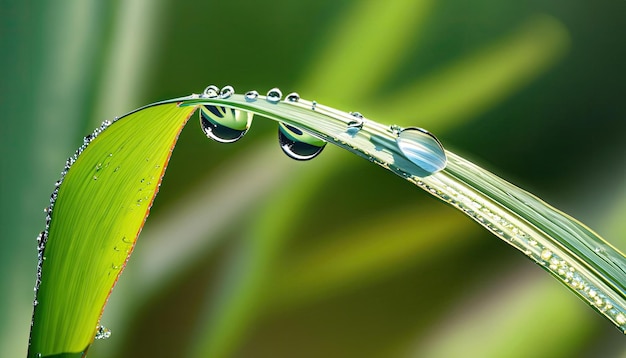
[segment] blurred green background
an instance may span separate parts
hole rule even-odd
[[[262,93],[274,86],[346,111],[359,111],[378,122],[425,127],[435,133],[446,147],[525,188],[592,227],[621,250],[626,251],[626,133],[625,2],[475,0],[313,1],[186,1],[158,0],[94,1],[68,0],[53,2],[1,0],[0,5],[0,105],[2,110],[0,214],[0,357],[26,356],[36,263],[35,237],[45,225],[43,211],[64,163],[95,125],[150,102],[200,92],[209,84],[232,85],[240,93],[254,88]],[[101,322],[113,331],[110,340],[94,342],[89,357],[188,356],[281,357],[579,357],[626,357],[623,335],[537,266],[461,214],[399,178],[348,153],[329,147],[312,162],[294,162],[280,152],[274,122],[257,117],[248,136],[232,146],[206,140],[195,118],[183,132],[136,250],[110,299]]]

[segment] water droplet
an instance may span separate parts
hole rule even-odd
[[[97,328],[96,333],[94,338],[97,340],[106,339],[108,339],[111,335],[111,330],[101,325],[100,324]]]
[[[284,153],[290,157],[297,160],[308,160],[313,158],[321,152],[325,146],[326,142],[295,127],[283,123],[279,123],[279,144]]]
[[[292,92],[285,97],[285,101],[292,102],[298,102],[300,99],[300,97],[298,93],[294,92]]]
[[[406,158],[426,172],[425,175],[417,175],[420,176],[427,176],[435,173],[446,167],[447,160],[444,148],[436,137],[424,129],[417,128],[400,129],[396,142],[400,150]]]
[[[221,89],[220,94],[219,93],[220,98],[228,98],[234,94],[234,89],[232,86],[228,85]]]
[[[213,85],[209,85],[203,92],[202,97],[209,98],[213,98],[218,96],[219,89],[217,86]]]
[[[357,112],[350,112],[350,115],[355,118],[348,122],[347,127],[350,129],[355,129],[360,130],[363,126],[363,116],[361,113]]]
[[[246,101],[251,102],[256,101],[259,95],[257,91],[253,90],[245,93],[245,97],[244,95]]]
[[[551,251],[547,249],[544,249],[541,254],[541,258],[546,261],[550,259],[552,256],[553,255]]]
[[[282,96],[282,92],[277,88],[273,88],[267,92],[266,99],[269,102],[274,104],[279,102]]]
[[[247,112],[221,106],[205,105],[200,107],[200,121],[203,132],[210,138],[218,142],[225,143],[231,143],[236,141],[245,135],[251,124],[253,116],[252,112]]]
[[[316,101],[312,101],[311,110],[315,111],[316,109],[317,103]]]

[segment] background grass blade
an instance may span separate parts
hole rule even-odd
[[[174,102],[150,107],[130,114],[113,123],[88,144],[69,169],[58,189],[58,197],[52,209],[46,244],[42,252],[41,283],[37,292],[29,352],[30,357],[83,352],[94,339],[98,322],[107,299],[134,246],[158,189],[172,150],[180,131],[195,107],[179,108]]]

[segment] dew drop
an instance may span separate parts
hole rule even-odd
[[[403,155],[410,161],[427,173],[417,176],[427,176],[435,173],[446,167],[447,160],[444,148],[436,137],[429,132],[423,129],[413,127],[404,129],[392,128],[392,130],[398,130],[398,134],[396,142]]]
[[[253,116],[252,112],[247,112],[221,106],[205,105],[200,108],[200,121],[203,132],[207,135],[207,137],[221,143],[231,143],[237,141],[246,134],[251,124]]]
[[[326,142],[295,127],[283,123],[279,123],[279,144],[284,153],[290,157],[297,160],[308,160],[313,158],[321,152],[325,146]]]
[[[290,102],[298,102],[300,99],[300,97],[298,93],[294,92],[292,92],[285,97],[285,101]]]
[[[108,339],[111,335],[111,330],[101,325],[100,324],[97,328],[96,333],[94,338],[97,340]]]
[[[259,94],[257,91],[253,90],[251,91],[246,92],[244,96],[246,101],[251,102],[256,101],[259,95]]]
[[[212,98],[217,97],[219,92],[219,88],[217,86],[213,85],[209,85],[203,92],[202,97],[208,98]]]
[[[222,88],[219,95],[221,99],[222,98],[228,98],[234,94],[234,88],[231,86],[229,85]]]
[[[363,116],[361,113],[357,112],[350,112],[350,115],[355,118],[348,122],[347,127],[350,129],[355,129],[360,130],[363,126]]]
[[[269,102],[274,104],[279,102],[282,96],[282,92],[277,88],[273,88],[267,92],[266,99]]]
[[[551,251],[547,249],[544,249],[541,254],[541,258],[546,261],[550,259],[552,256],[553,255]]]

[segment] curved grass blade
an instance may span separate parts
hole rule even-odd
[[[30,338],[29,357],[82,353],[93,342],[103,308],[133,248],[157,192],[172,150],[180,132],[195,108],[191,107],[180,108],[174,101],[145,107],[129,114],[110,124],[106,123],[92,135],[85,138],[85,145],[70,159],[54,193],[48,211],[48,226],[40,237],[40,257],[36,297]]]
[[[626,334],[626,260],[624,255],[587,227],[532,195],[446,150],[448,160],[446,167],[435,173],[431,173],[406,156],[398,146],[397,138],[403,129],[396,126],[386,126],[364,118],[359,118],[359,126],[354,127],[355,115],[305,100],[277,102],[261,96],[252,101],[239,94],[225,98],[201,98],[195,95],[183,101],[183,105],[215,104],[247,111],[293,126],[354,153],[382,166],[457,208],[494,234],[524,253],[550,273]]]
[[[85,139],[85,145],[70,159],[48,209],[48,226],[40,237],[40,261],[29,357],[83,354],[94,339],[104,305],[131,252],[151,206],[178,135],[191,114],[201,105],[217,105],[253,113],[293,126],[378,164],[458,208],[499,237],[525,253],[622,330],[626,330],[626,264],[623,255],[586,227],[528,193],[447,151],[448,162],[444,169],[439,160],[434,171],[422,165],[424,161],[406,153],[420,153],[420,147],[412,147],[411,141],[426,137],[427,162],[435,151],[445,151],[437,139],[422,129],[412,129],[408,138],[402,136],[404,130],[396,125],[386,126],[362,117],[300,99],[281,102],[271,97],[230,95],[213,97],[194,95],[153,104],[131,113],[109,126],[109,122]]]

